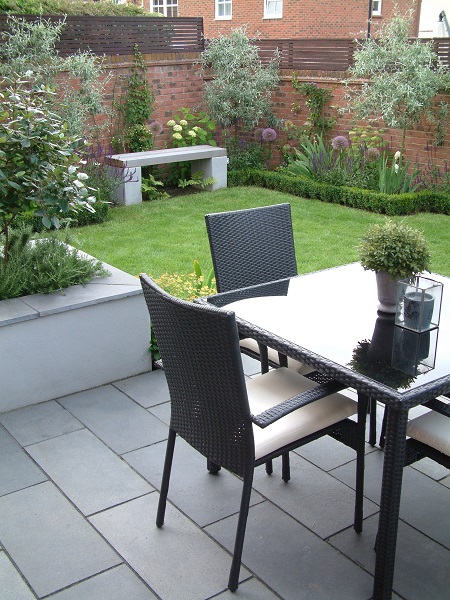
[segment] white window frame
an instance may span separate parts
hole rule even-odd
[[[171,0],[168,2],[168,0],[162,0],[162,5],[159,3],[155,6],[156,3],[152,0],[150,4],[151,4],[151,12],[157,12],[164,15],[166,17],[168,16],[167,13],[168,4],[170,8],[176,7],[178,13],[178,0]],[[161,13],[161,7],[163,10]]]
[[[372,16],[381,16],[382,6],[382,0],[372,0]]]
[[[232,0],[215,0],[215,20],[232,20]],[[229,8],[229,14],[220,14],[220,7],[226,12],[227,8]]]
[[[271,19],[282,18],[283,0],[264,0],[264,19]],[[271,8],[276,10],[270,13]]]

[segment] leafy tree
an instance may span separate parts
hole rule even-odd
[[[234,30],[227,36],[222,35],[210,41],[207,48],[201,55],[201,62],[204,72],[211,67],[214,73],[214,79],[205,84],[204,98],[208,112],[214,121],[224,127],[228,128],[232,125],[236,126],[240,123],[249,129],[263,119],[273,120],[271,96],[273,90],[277,88],[279,80],[279,56],[277,51],[268,65],[264,66],[259,58],[258,49],[246,35],[246,27],[241,27]]]
[[[93,204],[95,200],[86,184],[88,176],[80,171],[81,164],[76,152],[82,141],[69,133],[62,118],[51,110],[53,102],[53,93],[50,88],[43,85],[36,85],[36,80],[31,73],[26,73],[24,77],[9,78],[1,82],[0,103],[0,231],[5,237],[3,252],[4,263],[8,262],[9,229],[17,215],[30,211],[42,218],[43,224],[47,227],[60,225],[58,215],[71,209],[84,208],[94,213]]]
[[[357,41],[359,47],[354,56],[355,64],[350,69],[350,79],[346,82],[349,86],[357,79],[363,79],[362,83],[356,88],[349,87],[347,98],[348,102],[347,109],[353,111],[357,117],[373,121],[382,119],[387,126],[402,130],[402,141],[401,150],[404,154],[406,130],[412,128],[424,117],[430,122],[435,122],[436,118],[433,112],[433,99],[439,91],[450,89],[450,72],[440,61],[433,49],[433,42],[424,43],[419,40],[409,42],[408,35],[412,14],[404,17],[397,14],[380,29],[378,37]]]
[[[41,17],[35,21],[27,21],[22,18],[10,16],[8,20],[9,30],[2,33],[3,42],[0,48],[0,76],[22,75],[28,71],[32,71],[38,85],[50,85],[56,92],[53,96],[53,110],[60,115],[73,135],[93,138],[99,128],[86,125],[89,117],[101,113],[108,114],[102,102],[104,89],[110,76],[104,74],[102,59],[88,52],[79,52],[64,58],[60,57],[55,48],[64,26],[64,19],[54,23]]]
[[[74,15],[109,16],[153,16],[162,17],[161,13],[151,13],[131,3],[116,4],[108,0],[97,0],[93,2],[87,2],[84,0],[0,0],[0,12],[5,13],[19,14]]]

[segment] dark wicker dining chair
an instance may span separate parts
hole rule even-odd
[[[429,458],[449,469],[450,469],[450,404],[439,398],[430,401],[424,404],[431,410],[423,414],[410,420],[407,427],[407,434],[409,438],[406,443],[405,465],[410,465],[425,457]]]
[[[275,369],[246,383],[242,365],[237,327],[234,313],[211,305],[190,303],[173,297],[161,289],[147,275],[141,275],[140,279],[161,354],[170,394],[171,416],[156,523],[159,528],[163,526],[175,443],[177,434],[219,468],[223,467],[243,479],[243,488],[233,556],[228,585],[233,592],[237,589],[254,469],[258,465],[328,433],[357,450],[356,489],[354,529],[360,533],[362,526],[362,514],[364,463],[364,432],[366,407],[336,392],[341,386],[331,382],[319,385],[288,368]],[[358,412],[358,424],[348,418]]]
[[[216,282],[217,292],[222,292],[265,283],[297,275],[297,268],[290,203],[281,204],[205,215],[205,219]],[[275,366],[284,365],[303,373],[310,370],[299,362],[285,358],[273,350],[257,344],[255,340],[247,338],[240,340],[241,352],[261,361],[261,372],[267,372],[269,364]]]

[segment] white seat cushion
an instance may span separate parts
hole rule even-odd
[[[297,410],[283,417],[274,423],[263,429],[255,425],[253,427],[255,446],[255,458],[258,459],[288,444],[353,415],[357,413],[357,402],[343,395],[336,393],[319,400]],[[318,385],[314,382],[288,368],[283,367],[251,379],[247,384],[247,389],[251,413],[256,415],[281,402]]]
[[[433,411],[430,411],[409,421],[407,429],[407,435],[416,440],[434,448],[450,457],[450,419],[443,415]]]
[[[293,370],[299,373],[304,374],[308,373],[315,370],[308,366],[304,364],[297,360],[288,357],[288,367]],[[249,338],[244,339],[240,340],[240,347],[246,349],[250,350],[259,355],[259,347],[257,342],[253,339]],[[275,364],[280,364],[279,355],[277,351],[269,347],[268,350],[268,356],[270,361]]]

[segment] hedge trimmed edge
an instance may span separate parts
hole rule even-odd
[[[276,171],[249,169],[228,172],[228,186],[253,186],[271,189],[305,198],[317,199],[326,202],[334,203],[368,211],[394,216],[411,214],[421,212],[428,212],[444,214],[450,214],[450,194],[431,190],[393,195],[367,190],[342,186],[336,186],[312,181],[305,178]]]

